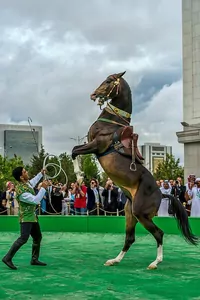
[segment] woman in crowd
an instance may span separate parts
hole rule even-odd
[[[2,203],[4,203],[6,208],[7,208],[7,215],[18,215],[19,205],[17,199],[16,201],[16,196],[15,187],[13,183],[9,181],[6,185],[6,191],[3,193],[2,198]]]
[[[87,188],[83,183],[80,187],[80,184],[77,182],[75,182],[74,187],[72,191],[72,195],[73,193],[75,197],[74,203],[75,213],[77,215],[85,215],[86,213],[86,200]]]

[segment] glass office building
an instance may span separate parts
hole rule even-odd
[[[31,131],[29,126],[23,125],[6,125],[0,124],[0,147],[2,150],[0,154],[8,157],[9,158],[13,158],[11,157],[17,156],[21,157],[24,163],[25,164],[29,164],[31,159],[34,154],[37,155],[41,148],[42,140],[42,127],[38,126],[33,127],[33,131]]]
[[[37,154],[38,152],[38,132],[35,132],[34,137],[34,139],[31,131],[25,131],[9,130],[5,130],[4,133],[4,147],[5,155],[8,157],[14,157],[14,155],[22,157],[24,162],[29,162],[33,154]]]

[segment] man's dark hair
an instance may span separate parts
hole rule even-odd
[[[12,173],[13,177],[18,181],[20,181],[20,177],[22,176],[23,167],[19,166],[20,167],[15,168]]]
[[[96,179],[94,178],[93,177],[90,181],[90,182],[93,181],[97,184],[95,185],[98,185],[98,183]]]

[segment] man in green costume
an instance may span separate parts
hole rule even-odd
[[[12,259],[16,253],[27,241],[28,241],[30,234],[33,240],[32,249],[32,254],[31,265],[46,266],[46,263],[43,263],[38,260],[40,251],[40,245],[42,238],[39,222],[38,224],[38,218],[35,212],[36,207],[44,197],[46,190],[48,186],[48,181],[43,181],[40,189],[37,195],[35,195],[34,188],[44,175],[45,170],[43,170],[31,180],[29,180],[28,172],[24,168],[20,166],[13,170],[13,177],[19,182],[16,188],[16,197],[19,203],[19,214],[20,228],[21,234],[19,238],[14,242],[7,254],[3,257],[2,262],[6,264],[10,268],[16,271],[17,267],[13,264]]]

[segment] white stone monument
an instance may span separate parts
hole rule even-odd
[[[178,142],[184,144],[184,157],[185,181],[190,173],[200,177],[200,0],[182,0],[182,41],[183,73],[183,123],[182,121],[183,128],[183,132],[177,132]]]

